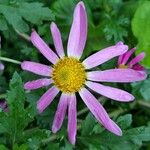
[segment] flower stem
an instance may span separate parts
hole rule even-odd
[[[55,134],[46,139],[42,140],[42,143],[48,143],[52,141],[53,141],[59,137]]]
[[[23,33],[22,33],[16,29],[15,30],[16,32],[19,36],[28,41],[30,41],[30,38],[27,34]]]
[[[137,102],[139,105],[144,106],[150,108],[150,103],[143,101],[139,100],[141,101],[137,101]]]
[[[0,60],[3,61],[10,62],[15,64],[19,64],[20,66],[21,62],[16,60],[5,57],[0,57]]]

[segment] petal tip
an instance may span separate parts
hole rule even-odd
[[[51,29],[57,26],[56,25],[54,22],[53,22],[52,21],[50,25]]]
[[[81,1],[76,5],[78,6],[82,6],[85,10],[85,6],[83,1]]]
[[[69,138],[70,143],[73,145],[75,145],[76,141],[74,137],[74,139],[71,139]]]
[[[128,102],[134,101],[135,97],[131,94],[127,95],[125,95],[125,99],[127,103]]]
[[[58,130],[55,126],[52,126],[52,132],[55,134]]]
[[[39,114],[43,112],[43,110],[40,104],[38,102],[37,105],[37,109]]]

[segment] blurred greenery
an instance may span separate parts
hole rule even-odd
[[[51,126],[54,114],[56,110],[59,98],[59,95],[54,102],[40,116],[36,111],[36,102],[47,89],[47,87],[30,92],[23,89],[23,82],[38,78],[38,76],[22,71],[18,64],[5,61],[1,61],[5,66],[5,70],[0,72],[0,100],[7,100],[9,111],[7,112],[0,111],[0,150],[70,150],[74,149],[81,150],[118,150],[122,149],[127,150],[150,150],[150,73],[150,35],[150,0],[83,0],[85,4],[88,16],[88,38],[82,59],[108,46],[112,45],[121,40],[125,42],[131,48],[136,46],[138,50],[137,49],[136,55],[143,51],[146,53],[146,57],[142,63],[147,68],[148,78],[144,81],[128,84],[109,84],[112,86],[117,87],[132,93],[135,97],[135,101],[131,103],[121,103],[104,99],[101,101],[113,120],[116,121],[123,131],[123,137],[118,137],[108,132],[100,125],[86,108],[82,101],[78,97],[78,128],[77,141],[75,146],[73,146],[68,142],[67,135],[67,118],[66,118],[62,128],[57,134],[51,134]],[[62,34],[64,48],[66,49],[68,36],[70,29],[74,7],[80,1],[78,0],[20,0],[0,0],[0,27],[1,45],[0,56],[10,58],[21,62],[24,60],[30,60],[43,63],[44,64],[50,64],[43,56],[42,57],[29,41],[29,37],[32,29],[36,29],[45,41],[54,49],[53,43],[50,31],[50,24],[52,21],[56,22]],[[115,68],[117,65],[116,58],[98,67],[101,69]]]

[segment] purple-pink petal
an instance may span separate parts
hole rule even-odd
[[[147,76],[148,75],[144,72],[139,72],[132,69],[109,69],[111,70],[99,71],[92,71],[87,73],[87,76],[88,80],[103,82],[111,82],[126,83],[138,81],[145,80]]]
[[[58,57],[50,48],[42,39],[37,33],[36,31],[33,31],[31,35],[31,41],[36,48],[43,54],[44,57],[45,55],[45,59],[46,58],[53,64],[54,64],[60,59]]]
[[[145,69],[142,65],[138,64],[136,64],[132,66],[132,69],[139,71],[145,71]]]
[[[29,61],[25,61],[21,64],[21,68],[24,70],[34,73],[38,75],[46,76],[50,77],[52,73],[52,68],[49,66],[34,62]]]
[[[83,2],[79,2],[76,7],[74,11],[73,21],[69,36],[67,48],[67,53],[69,57],[75,57],[79,59],[81,56],[83,52],[85,45],[87,37],[87,16],[86,11],[84,5],[84,3]]]
[[[118,65],[122,64],[126,64],[129,59],[134,52],[135,52],[136,48],[132,48],[132,49],[128,51],[124,54],[119,56],[118,63]]]
[[[0,71],[5,69],[3,68],[5,67],[1,62],[0,65]]]
[[[134,96],[127,92],[120,89],[115,88],[107,86],[105,86],[101,84],[89,81],[87,81],[86,84],[89,88],[102,95],[114,100],[123,102],[127,102],[132,101],[134,100]]]
[[[33,80],[35,81],[30,81],[24,84],[24,88],[28,90],[32,90],[40,88],[46,86],[50,85],[52,83],[52,79],[42,78],[44,79]]]
[[[143,52],[141,53],[131,60],[128,64],[129,67],[131,67],[139,62],[145,57],[145,53]]]
[[[73,93],[68,100],[69,105],[68,112],[68,136],[70,143],[74,145],[76,141],[77,126],[77,117],[76,102],[76,97]]]
[[[61,58],[65,56],[62,42],[61,35],[61,34],[57,26],[54,22],[52,22],[50,27],[52,35],[53,41],[54,41],[54,45],[58,55],[60,56],[58,57],[62,57]]]
[[[54,86],[52,87],[45,93],[44,93],[37,103],[37,108],[40,114],[41,113],[46,109],[44,108],[48,107],[49,104],[50,106],[50,104],[59,92],[59,90]]]
[[[95,117],[98,121],[99,122],[108,130],[113,133],[119,136],[123,135],[122,134],[122,131],[121,130],[114,121],[110,119],[107,113],[103,107],[97,100],[87,89],[83,88],[82,88],[79,93],[84,102]]]
[[[128,50],[128,46],[123,44],[124,43],[119,43],[121,44],[117,44],[114,46],[109,47],[101,50],[85,59],[83,62],[83,66],[84,65],[86,69],[90,69],[99,65],[117,56],[121,55],[127,51]]]
[[[67,94],[63,94],[63,92],[60,98],[59,105],[58,103],[57,111],[56,111],[52,127],[52,132],[55,133],[61,128],[63,121],[65,117],[66,112],[68,104],[68,100],[69,96]]]

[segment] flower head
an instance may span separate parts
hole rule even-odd
[[[55,23],[52,23],[50,27],[56,51],[56,53],[52,51],[50,47],[45,43],[35,31],[32,32],[31,37],[32,44],[54,65],[50,66],[28,61],[24,61],[21,65],[22,69],[46,77],[40,79],[28,82],[24,85],[25,89],[31,90],[50,85],[52,85],[46,93],[41,97],[37,103],[37,108],[40,113],[44,111],[50,104],[58,94],[60,91],[61,93],[60,99],[54,119],[52,127],[52,132],[56,133],[61,127],[68,107],[68,133],[69,141],[74,145],[76,140],[77,124],[77,111],[76,104],[77,106],[76,93],[78,92],[84,102],[95,117],[106,129],[113,133],[117,135],[122,135],[122,131],[116,124],[113,120],[110,119],[107,113],[103,107],[97,100],[89,90],[90,89],[98,93],[111,99],[124,102],[133,101],[134,96],[125,91],[115,88],[103,85],[98,82],[131,82],[142,80],[146,79],[146,73],[137,72],[131,69],[112,69],[104,71],[91,71],[91,69],[117,56],[124,54],[128,50],[128,46],[120,42],[113,46],[104,49],[90,56],[83,61],[80,59],[82,55],[85,46],[87,35],[87,16],[84,4],[83,2],[79,2],[76,7],[74,13],[73,21],[71,29],[69,36],[67,48],[67,55],[65,55],[61,38],[61,35],[59,30]]]
[[[138,55],[130,60],[129,60],[133,53],[135,52],[136,48],[132,48],[132,49],[128,51],[122,55],[119,56],[118,63],[118,68],[129,68],[139,71],[143,71],[146,69],[141,65],[139,63],[143,58],[144,60],[145,54],[144,52],[143,52]]]
[[[1,100],[0,101],[0,107],[4,112],[8,112],[8,106],[6,102],[7,101]]]

